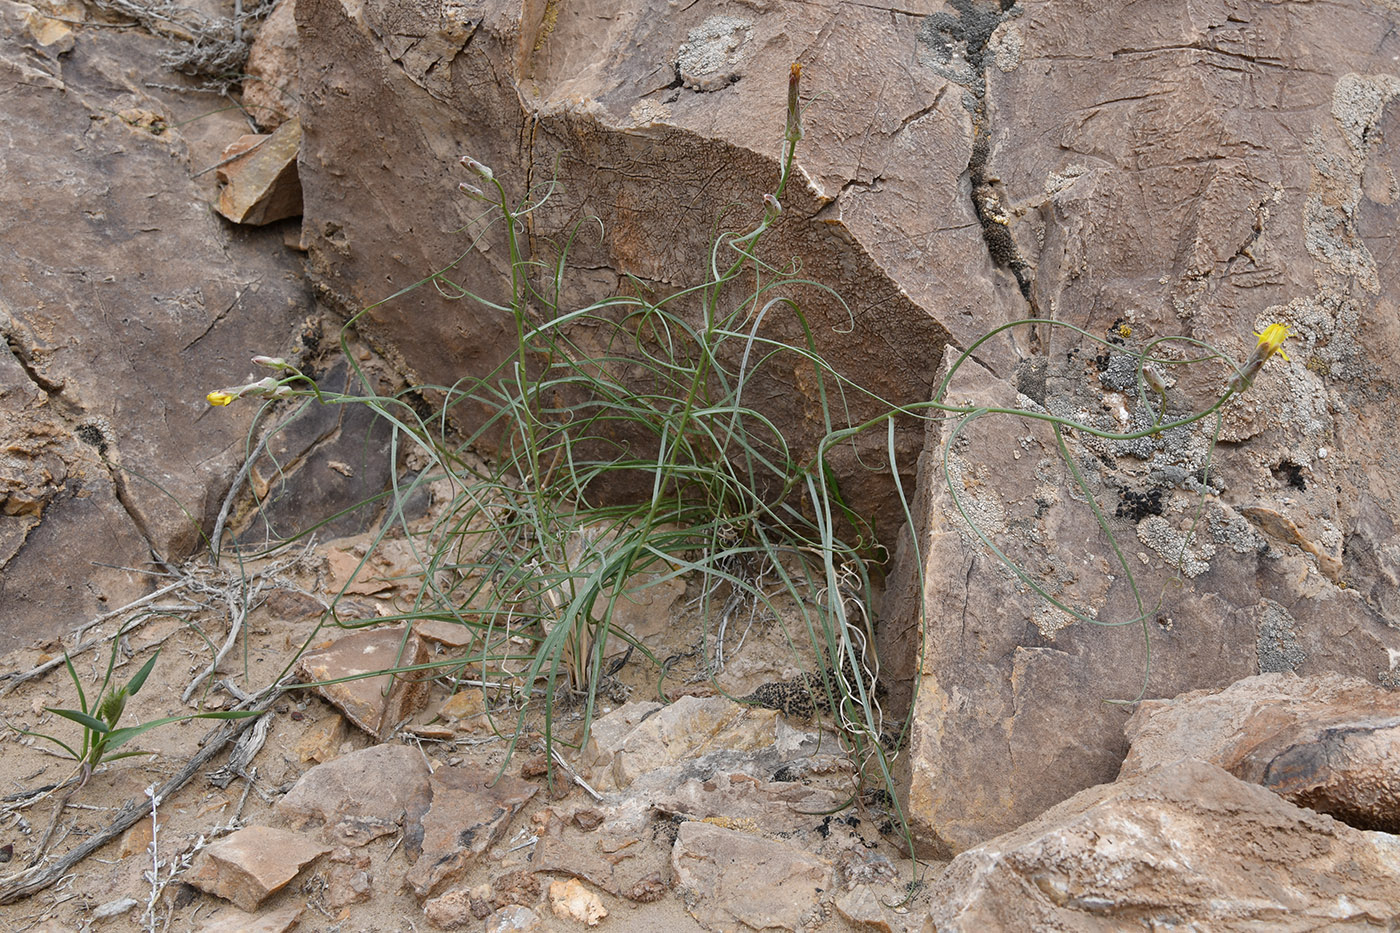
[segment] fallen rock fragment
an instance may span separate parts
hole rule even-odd
[[[649,808],[642,800],[618,804],[590,806],[581,809],[558,805],[542,810],[534,816],[537,839],[530,864],[533,870],[559,872],[583,879],[609,893],[644,903],[657,900],[670,889],[672,882],[669,839],[653,831],[654,822]]]
[[[271,130],[283,124],[298,111],[299,85],[295,12],[295,0],[281,0],[259,27],[248,54],[243,85],[243,107],[261,127]]]
[[[597,894],[587,888],[576,879],[571,878],[566,880],[550,882],[549,897],[552,911],[558,918],[577,921],[590,927],[595,926],[608,915],[608,911]]]
[[[218,213],[235,223],[258,226],[301,215],[302,209],[302,192],[297,170],[297,158],[301,145],[301,128],[299,119],[294,118],[284,123],[269,136],[245,135],[225,150],[218,176],[223,185],[217,206]]]
[[[713,750],[747,752],[773,745],[777,739],[776,711],[740,705],[722,697],[699,698],[688,695],[665,707],[649,702],[630,703],[594,724],[583,764],[592,771],[594,788],[601,791],[626,789],[640,776],[674,763],[691,760]]]
[[[1282,932],[1322,929],[1390,929],[1400,917],[1400,847],[1392,836],[1361,831],[1294,804],[1203,761],[1184,760],[1161,766],[1144,775],[1087,789],[1019,828],[960,854],[930,889],[931,908],[923,929],[940,933],[1036,930],[1108,931],[1177,928],[1187,920],[1197,928],[1228,933],[1266,929]]]
[[[331,644],[316,648],[303,655],[297,666],[298,675],[307,681],[324,682],[384,670],[426,663],[429,657],[426,645],[415,635],[399,626],[356,631],[343,636]],[[382,741],[424,704],[427,693],[426,683],[413,674],[394,676],[384,674],[310,688],[343,711],[351,722]]]
[[[201,928],[201,933],[284,933],[297,925],[306,907],[302,904],[294,904],[275,910],[252,915],[240,910],[229,909],[217,915]]]
[[[684,893],[688,911],[703,925],[714,931],[731,930],[737,922],[759,930],[774,928],[795,930],[807,923],[819,909],[818,897],[831,889],[832,868],[826,860],[778,841],[705,823],[687,821],[680,825],[672,854],[672,864],[678,888]]]
[[[474,859],[496,842],[507,829],[510,819],[539,789],[537,785],[508,775],[497,777],[495,772],[470,766],[440,768],[429,777],[431,803],[422,817],[422,852],[407,875],[406,882],[420,899],[427,898],[463,876]]]
[[[838,895],[833,902],[837,912],[855,929],[872,933],[892,933],[893,929],[888,914],[889,908],[885,907],[880,898],[869,886],[862,885]]]
[[[407,746],[385,744],[363,749],[309,769],[275,806],[275,814],[295,830],[319,825],[322,839],[333,844],[360,846],[380,836],[397,831],[410,820],[427,809],[429,798],[429,767],[420,752]]]
[[[335,713],[312,724],[297,742],[294,749],[299,761],[306,763],[313,762],[324,763],[332,760],[339,755],[346,735],[345,718]]]
[[[1199,690],[1168,700],[1144,701],[1124,726],[1131,746],[1119,779],[1136,777],[1162,765],[1186,757],[1212,762],[1240,779],[1264,786],[1296,804],[1328,814],[1357,828],[1398,833],[1400,824],[1400,694],[1360,679],[1332,673],[1310,677],[1274,673],[1245,678],[1222,690]]]
[[[428,899],[423,906],[424,915],[429,924],[438,929],[445,930],[455,930],[477,925],[491,913],[491,909],[484,900],[473,892],[463,889],[453,889],[439,896]]]
[[[184,880],[195,887],[231,901],[245,911],[254,912],[261,903],[288,883],[308,864],[330,849],[301,833],[269,826],[249,826],[207,846],[196,858]]]

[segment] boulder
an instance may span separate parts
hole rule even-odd
[[[1072,930],[1093,933],[1134,929],[1200,928],[1225,933],[1265,929],[1282,932],[1324,929],[1388,930],[1400,919],[1400,847],[1393,836],[1359,830],[1288,802],[1200,760],[1181,760],[1138,777],[1087,789],[1023,826],[960,854],[929,888],[932,907],[923,924],[925,933],[972,933],[978,931]]]
[[[1132,778],[1184,757],[1205,760],[1244,780],[1260,784],[1296,804],[1323,812],[1360,829],[1400,832],[1400,694],[1371,683],[1334,674],[1304,677],[1288,674],[1266,674],[1248,678],[1219,691],[1198,690],[1172,699],[1141,703],[1124,728],[1131,747],[1118,778]]]
[[[797,257],[804,272],[847,297],[848,307],[818,288],[796,289],[818,349],[843,373],[892,400],[924,401],[949,331],[959,338],[1020,308],[1015,282],[995,274],[962,179],[973,134],[956,86],[908,59],[922,16],[830,2],[796,8],[776,4],[721,13],[703,4],[681,10],[659,0],[564,8],[509,0],[429,9],[380,0],[355,5],[313,0],[296,4],[302,85],[304,231],[316,286],[353,314],[452,264],[452,280],[487,299],[499,300],[510,278],[499,228],[473,243],[464,230],[483,206],[456,193],[464,154],[489,165],[514,200],[550,181],[549,198],[530,215],[525,249],[548,263],[579,222],[596,217],[607,235],[573,238],[565,304],[571,307],[641,286],[659,298],[705,280],[717,218],[729,229],[757,220],[778,176],[790,64],[803,61],[806,136],[780,220],[761,251],[779,266]],[[491,372],[515,344],[513,321],[426,286],[372,307],[358,325],[418,382],[441,385]],[[777,357],[747,398],[791,432],[798,462],[811,453],[823,423],[815,385],[796,357]],[[852,505],[892,538],[903,517],[888,479],[851,480]],[[857,457],[883,462],[887,439],[882,432],[832,455],[842,475],[862,474]],[[803,330],[792,314],[776,308],[764,319],[759,336],[803,342]],[[913,422],[897,431],[896,448],[910,483],[923,431]],[[853,417],[860,420],[881,406],[848,392]],[[593,349],[584,327],[569,334]],[[724,361],[737,365],[740,340]]]
[[[954,3],[924,20],[925,62],[963,84],[981,135],[969,168],[983,218],[1002,230],[1001,251],[1025,291],[1025,313],[1079,326],[1103,343],[1063,327],[1018,328],[1025,355],[1012,374],[968,362],[949,391],[949,399],[1047,412],[1111,431],[1147,427],[1154,400],[1138,398],[1137,355],[1155,339],[1181,335],[1206,342],[1243,364],[1269,324],[1285,324],[1294,334],[1222,414],[1153,438],[1111,442],[1068,431],[1065,443],[1123,553],[1121,562],[1043,423],[997,414],[974,420],[955,437],[954,424],[931,426],[912,533],[889,580],[881,669],[917,685],[907,778],[910,816],[927,853],[947,855],[1011,829],[1084,787],[1112,780],[1127,749],[1121,729],[1131,707],[1109,703],[1220,687],[1265,671],[1392,679],[1400,647],[1397,452],[1389,438],[1400,358],[1400,319],[1392,295],[1400,260],[1395,240],[1397,149],[1378,142],[1399,120],[1392,13],[1358,1],[1333,7],[1173,0],[1143,9],[1113,3],[1091,18],[1066,4],[1029,0],[986,31],[989,4]],[[1218,362],[1163,367],[1168,415],[1204,409],[1223,392],[1235,370]],[[971,530],[963,511],[1020,570],[1009,569]],[[1182,359],[1193,346],[1157,344],[1153,352]],[[1080,615],[1064,613],[1031,591],[1031,583]]]
[[[145,593],[152,583],[142,572],[153,549],[164,558],[181,558],[197,545],[242,457],[255,406],[210,412],[204,393],[251,373],[251,354],[289,352],[310,306],[298,259],[281,247],[282,231],[236,231],[209,211],[213,175],[193,176],[216,163],[222,144],[247,128],[218,94],[193,92],[193,85],[162,67],[163,42],[139,30],[87,26],[81,4],[0,2],[0,85],[8,144],[0,152],[0,202],[8,207],[0,235],[0,371],[0,447],[6,450],[0,541],[4,618],[0,626],[0,651],[52,637]]]

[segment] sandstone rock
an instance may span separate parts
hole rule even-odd
[[[259,27],[247,59],[242,98],[243,106],[260,126],[268,130],[275,129],[297,113],[299,92],[295,13],[295,0],[281,0]]]
[[[276,805],[275,810],[280,819],[297,830],[319,825],[322,839],[336,844],[363,845],[373,839],[406,827],[406,821],[416,820],[427,807],[429,800],[429,767],[418,749],[400,745],[376,745],[309,769]]]
[[[297,170],[297,159],[301,144],[300,121],[294,118],[282,124],[271,135],[252,140],[246,135],[224,152],[223,160],[234,159],[219,169],[220,180],[224,182],[217,206],[219,213],[234,223],[260,226],[302,214],[302,192]]]
[[[599,896],[588,889],[577,880],[571,878],[564,881],[551,882],[549,893],[550,906],[554,914],[561,919],[572,920],[590,927],[598,925],[609,913]]]
[[[822,819],[818,814],[828,814],[840,808],[849,798],[849,793],[792,782],[763,781],[741,773],[716,775],[707,779],[693,778],[651,799],[653,806],[663,813],[689,820],[705,821],[747,832],[797,834],[805,830],[815,832]]]
[[[699,282],[709,268],[710,233],[721,210],[740,203],[749,219],[777,177],[788,71],[794,60],[807,64],[807,95],[822,102],[808,112],[800,173],[785,193],[783,221],[764,250],[784,263],[791,255],[853,301],[849,310],[828,294],[805,289],[800,296],[819,348],[841,369],[892,400],[924,401],[947,333],[927,312],[943,308],[959,339],[976,323],[1003,320],[1020,299],[1013,281],[996,277],[962,181],[972,137],[970,117],[957,106],[958,90],[932,70],[906,65],[922,17],[829,2],[795,15],[779,4],[726,15],[701,5],[678,11],[652,0],[608,7],[608,37],[601,38],[586,7],[553,16],[538,4],[496,0],[468,13],[410,11],[379,1],[356,6],[315,0],[297,5],[302,77],[307,244],[318,281],[348,309],[362,309],[463,254],[460,229],[480,206],[443,196],[456,185],[450,167],[465,153],[491,166],[516,200],[548,164],[559,185],[533,218],[532,244],[565,237],[579,217],[596,214],[609,234],[602,242],[575,240],[573,257],[586,273],[569,279],[570,303],[614,293],[619,274],[638,277],[665,294]],[[444,384],[492,370],[512,341],[504,320],[420,288],[368,313],[361,325],[396,351],[421,382]],[[797,459],[807,455],[822,423],[813,387],[791,359],[753,385],[755,403],[799,436]],[[502,250],[494,244],[463,257],[454,270],[464,287],[484,296],[500,294]],[[895,517],[890,482],[851,483],[857,510]],[[774,338],[804,340],[796,319],[773,313],[763,326]],[[901,427],[896,445],[911,467],[922,433],[913,425]],[[859,473],[853,449],[832,453],[838,469]],[[395,115],[364,132],[364,112]],[[674,84],[683,45],[689,84]],[[878,458],[884,450],[883,434],[866,452]],[[871,407],[852,395],[855,418]],[[627,54],[599,56],[599,48],[628,49]],[[824,38],[837,23],[844,41]],[[656,166],[638,174],[619,166]]]
[[[893,928],[888,915],[889,911],[881,902],[880,896],[867,886],[859,886],[851,890],[838,894],[833,903],[838,913],[855,929],[872,933],[892,933],[896,929],[902,929],[902,925]]]
[[[370,856],[362,851],[357,851],[341,845],[333,850],[327,858],[328,864],[324,873],[325,887],[323,894],[326,904],[333,909],[341,909],[351,904],[369,901],[373,891],[373,879]]]
[[[784,843],[706,823],[684,821],[679,828],[671,860],[678,887],[685,896],[688,911],[707,929],[718,931],[732,929],[736,921],[758,930],[773,928],[795,930],[804,925],[819,910],[818,895],[830,890],[832,875],[830,863]]]
[[[423,906],[424,915],[429,924],[438,929],[447,930],[456,930],[478,925],[483,918],[477,916],[473,906],[482,902],[463,889],[453,889],[439,896],[428,899]]]
[[[495,772],[468,766],[438,768],[429,778],[431,804],[422,818],[422,852],[407,876],[406,883],[421,900],[462,877],[475,859],[495,843],[508,828],[512,817],[538,790],[538,785],[507,775],[497,777]]]
[[[670,840],[656,829],[653,817],[645,801],[633,798],[621,803],[582,810],[587,815],[581,822],[579,808],[557,805],[534,815],[537,839],[532,855],[532,870],[559,872],[583,879],[603,890],[636,902],[649,903],[662,897],[671,888]]]
[[[1134,351],[1163,336],[1189,334],[1243,361],[1268,323],[1285,322],[1298,334],[1243,395],[1227,404],[1203,502],[1200,487],[1215,427],[1211,419],[1154,441],[1096,443],[1082,433],[1067,440],[1136,576],[1152,641],[1149,698],[1219,687],[1262,671],[1388,676],[1400,641],[1395,615],[1397,554],[1387,541],[1400,510],[1395,446],[1380,437],[1391,420],[1378,400],[1394,392],[1400,343],[1391,283],[1400,258],[1395,240],[1370,238],[1393,223],[1399,200],[1373,183],[1400,170],[1396,149],[1374,143],[1397,119],[1394,39],[1378,46],[1364,38],[1388,29],[1392,14],[1361,3],[1334,9],[1253,5],[1245,18],[1231,2],[1162,2],[1144,16],[1110,15],[1086,23],[1063,5],[1036,0],[1001,15],[980,4],[958,4],[923,21],[920,61],[964,86],[981,137],[968,166],[985,228],[998,228],[1004,262],[1024,286],[1027,313],[1071,323],[1111,342],[1103,347],[1060,327],[1021,331],[1022,364],[968,376],[949,398],[1037,407],[1108,429],[1151,422],[1136,396]],[[1083,787],[1111,780],[1126,749],[1119,731],[1126,713],[1102,701],[1137,697],[1146,663],[1142,626],[1101,630],[1053,609],[1027,591],[967,529],[947,493],[941,446],[952,431],[934,425],[922,470],[915,528],[888,588],[882,671],[900,677],[923,606],[927,626],[912,734],[909,811],[927,852],[947,854],[1011,829]],[[1106,622],[1132,620],[1138,613],[1127,575],[1058,458],[1054,437],[1021,419],[990,417],[973,422],[951,460],[956,488],[984,529],[1039,585]],[[1222,391],[1228,370],[1172,366],[1167,409],[1205,408]]]
[[[300,833],[274,827],[249,826],[211,844],[199,853],[184,880],[200,889],[232,901],[244,911],[255,911],[264,900],[284,887],[308,864],[331,849]]]
[[[993,930],[1045,930],[1106,931],[1187,925],[1219,931],[1350,929],[1388,929],[1400,916],[1400,854],[1393,836],[1360,831],[1289,803],[1210,764],[1190,760],[1164,765],[1140,777],[1087,789],[1020,828],[960,854],[929,890],[932,907],[924,923],[925,933]]]
[[[644,702],[630,703],[594,724],[583,763],[593,774],[593,786],[600,791],[628,788],[639,776],[678,762],[690,760],[707,750],[722,749],[744,753],[775,744],[777,734],[775,711],[743,706],[721,697],[700,698],[687,696],[666,707]]]
[[[1124,727],[1131,746],[1119,779],[1134,778],[1162,765],[1187,757],[1212,762],[1238,778],[1262,785],[1298,805],[1320,811],[1360,829],[1400,832],[1400,694],[1354,678],[1330,675],[1301,678],[1294,675],[1264,674],[1237,682],[1222,691],[1197,691],[1169,700],[1143,702]]]
[[[296,666],[297,674],[308,682],[331,681],[375,671],[425,664],[429,654],[422,641],[402,626],[352,631],[327,645],[314,648],[302,655]],[[349,721],[379,739],[385,739],[425,703],[427,689],[420,673],[410,672],[396,676],[388,674],[311,687],[320,695],[343,711]]]
[[[85,16],[57,3],[37,19],[34,6],[5,1],[0,4],[0,89],[11,143],[0,157],[0,201],[10,208],[0,235],[0,328],[7,348],[0,355],[0,443],[13,459],[0,486],[0,571],[4,578],[5,621],[0,627],[0,652],[58,634],[146,592],[151,579],[113,566],[142,568],[152,546],[165,558],[180,559],[197,544],[199,526],[210,522],[243,453],[254,406],[210,412],[203,395],[247,372],[249,351],[278,352],[291,348],[309,306],[309,292],[295,260],[280,247],[280,231],[234,233],[208,212],[205,183],[191,175],[218,160],[211,138],[236,136],[241,120],[216,95],[162,90],[151,85],[184,83],[159,64],[165,44],[144,32],[77,25]],[[140,110],[156,118],[129,122],[118,114]],[[24,425],[9,422],[10,413],[23,411]]]
[[[312,762],[321,763],[328,762],[339,756],[346,736],[345,718],[336,714],[332,714],[311,725],[297,742],[294,749],[300,761],[306,763]]]
[[[284,933],[297,925],[306,906],[300,904],[292,904],[274,911],[261,912],[255,916],[239,911],[230,909],[217,914],[201,928],[201,933]]]

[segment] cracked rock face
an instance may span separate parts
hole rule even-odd
[[[49,638],[148,591],[151,579],[127,569],[147,566],[152,548],[164,557],[181,558],[199,541],[197,524],[211,521],[241,453],[253,410],[209,412],[204,393],[248,375],[250,354],[289,348],[308,299],[296,262],[280,249],[281,230],[258,234],[233,229],[211,214],[208,204],[212,174],[196,181],[190,175],[216,161],[223,144],[241,132],[236,115],[200,116],[223,106],[219,97],[151,90],[162,74],[160,41],[136,31],[82,26],[83,7],[42,2],[36,7],[0,0],[0,95],[5,101],[5,146],[0,148],[0,203],[6,204],[6,223],[0,227],[0,330],[7,348],[0,355],[0,429],[4,431],[0,523],[0,652]]]
[[[480,206],[452,195],[461,154],[490,165],[515,199],[551,178],[560,184],[524,232],[535,257],[585,218],[598,217],[607,235],[574,242],[571,303],[616,294],[632,275],[663,293],[698,282],[716,215],[731,203],[757,217],[758,197],[775,183],[788,63],[802,62],[805,111],[799,170],[767,247],[851,299],[855,327],[820,295],[802,295],[821,349],[840,369],[894,400],[926,399],[945,351],[1020,317],[1052,317],[1112,341],[1107,348],[1062,329],[1020,327],[981,347],[949,396],[1041,409],[1115,430],[1151,423],[1137,396],[1136,350],[1156,338],[1185,334],[1243,361],[1266,325],[1286,322],[1296,335],[1225,414],[1212,450],[1214,424],[1121,442],[1074,440],[1079,464],[1135,574],[1153,647],[1148,696],[1223,685],[1267,669],[1397,678],[1400,472],[1392,430],[1400,326],[1390,287],[1395,273],[1396,133],[1393,13],[1370,4],[1168,3],[1084,12],[1062,3],[959,0],[892,10],[836,4],[672,8],[659,2],[548,5],[494,2],[420,10],[400,3],[298,0],[307,239],[317,284],[348,313],[367,307],[452,261],[463,288],[499,299],[506,271],[502,242],[488,238],[469,250],[460,231]],[[946,492],[942,452],[953,426],[905,427],[895,443],[904,467],[923,449],[914,515],[919,554],[906,546],[890,572],[880,660],[896,708],[919,687],[907,784],[911,816],[928,851],[950,854],[1017,825],[1085,787],[1113,778],[1125,752],[1124,709],[1102,701],[1136,697],[1148,672],[1142,625],[1099,629],[1036,598],[974,538]],[[1006,419],[977,421],[947,464],[971,516],[1064,605],[1107,622],[1137,615],[1128,577],[1060,459],[1053,433]],[[491,370],[513,342],[508,325],[423,287],[370,310],[363,326],[417,380],[440,384]],[[759,390],[765,413],[787,424],[811,424],[812,400],[797,377],[777,372]],[[1209,404],[1231,373],[1222,366],[1171,381],[1172,404]],[[889,527],[899,522],[889,487],[857,491],[853,506]]]
[[[991,34],[980,72],[988,147],[981,169],[1023,272],[1030,309],[1111,340],[1104,348],[1063,329],[1046,329],[1012,380],[970,376],[950,393],[1009,405],[1023,395],[1049,411],[1119,430],[1147,423],[1135,404],[1135,346],[1172,333],[1208,341],[1243,361],[1267,324],[1287,323],[1296,334],[1245,394],[1227,408],[1213,455],[1210,423],[1132,442],[1070,441],[1143,593],[1152,648],[1148,698],[1225,685],[1263,671],[1347,674],[1394,684],[1400,642],[1394,526],[1400,507],[1393,425],[1400,330],[1394,298],[1397,149],[1380,141],[1397,128],[1394,14],[1362,2],[1322,7],[1222,2],[1171,2],[1088,17],[1062,4],[1023,1]],[[887,624],[911,627],[922,595],[928,623],[910,766],[910,806],[929,851],[955,852],[1017,826],[1081,788],[1112,779],[1127,748],[1122,729],[1130,708],[1103,702],[1136,697],[1148,671],[1142,625],[1100,629],[1046,605],[970,536],[947,491],[939,446],[951,436],[936,430],[921,487],[922,590],[911,558],[892,582]],[[950,457],[957,491],[973,518],[1052,596],[1107,623],[1138,615],[1126,575],[1060,460],[1050,431],[987,419],[968,429]],[[1168,392],[1181,400],[1217,397],[1229,370],[1183,376]]]

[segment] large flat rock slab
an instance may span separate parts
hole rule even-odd
[[[5,146],[0,147],[0,203],[6,204],[6,223],[0,227],[0,323],[4,341],[4,446],[20,445],[19,472],[37,478],[25,485],[35,500],[0,517],[0,558],[6,607],[0,629],[0,651],[51,637],[147,591],[149,578],[116,568],[145,566],[152,548],[166,558],[181,558],[199,542],[199,525],[210,523],[241,456],[255,409],[209,411],[204,393],[252,374],[251,354],[289,350],[311,305],[298,260],[281,246],[281,229],[252,233],[231,227],[210,212],[213,176],[192,177],[215,162],[223,144],[247,129],[227,107],[218,95],[160,91],[150,85],[183,83],[159,63],[166,44],[140,31],[85,24],[81,5],[42,9],[0,1],[0,95],[5,101]],[[31,442],[35,429],[8,420],[19,400],[52,440],[41,452]]]

